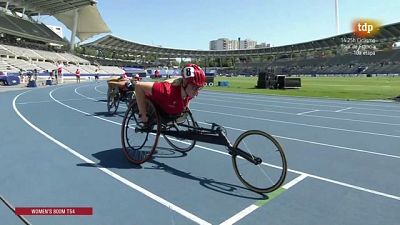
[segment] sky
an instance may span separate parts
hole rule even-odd
[[[335,0],[202,0],[97,0],[97,7],[103,19],[110,29],[112,35],[133,42],[149,45],[161,46],[166,48],[209,50],[209,41],[224,38],[236,40],[240,37],[241,40],[248,39],[277,46],[300,43],[330,37],[336,35],[335,10]],[[351,32],[352,21],[363,18],[377,20],[383,25],[400,22],[400,0],[339,0],[339,12],[340,30],[339,34]],[[41,16],[40,21],[46,24],[62,26],[66,37],[70,39],[71,32],[52,16]],[[89,39],[85,43],[94,41],[106,34],[101,34]]]

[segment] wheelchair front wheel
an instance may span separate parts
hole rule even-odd
[[[135,97],[135,92],[133,91],[127,91],[126,95],[126,99],[125,102],[127,107],[129,107],[130,104]]]
[[[120,94],[118,90],[119,89],[113,88],[107,93],[107,109],[109,114],[111,115],[115,114],[118,109],[119,105],[119,102]]]
[[[241,134],[234,143],[232,151],[232,161],[235,172],[241,182],[251,190],[260,193],[266,193],[271,192],[279,188],[283,183],[285,179],[287,171],[287,161],[282,147],[276,139],[267,133],[257,130],[250,130]]]

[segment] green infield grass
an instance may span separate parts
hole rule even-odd
[[[400,77],[301,77],[302,87],[297,89],[269,90],[271,89],[259,89],[255,88],[258,77],[215,77],[214,86],[208,86],[204,88],[207,90],[240,93],[250,93],[270,95],[303,96],[311,97],[332,98],[351,100],[389,100],[400,95]],[[218,81],[229,81],[229,87],[218,87]]]

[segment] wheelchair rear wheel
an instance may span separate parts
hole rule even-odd
[[[155,107],[150,101],[146,99],[146,104],[148,117],[149,121],[147,126],[140,122],[139,116],[139,112],[137,104],[135,100],[132,101],[128,108],[126,112],[122,123],[121,136],[122,147],[124,152],[126,156],[129,161],[135,164],[140,164],[150,159],[155,151],[157,146],[160,133],[160,121]]]
[[[190,111],[186,112],[185,112],[183,116],[178,118],[175,122],[166,125],[162,127],[169,130],[178,131],[186,131],[191,128],[188,127],[196,127],[197,125],[194,120],[192,113]],[[182,152],[187,152],[193,149],[196,143],[196,140],[190,140],[182,139],[170,136],[163,134],[163,136],[169,145],[177,151]]]

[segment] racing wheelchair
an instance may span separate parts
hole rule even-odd
[[[135,164],[141,164],[150,159],[156,150],[160,135],[163,135],[167,143],[174,149],[180,152],[187,152],[194,148],[196,142],[202,142],[225,146],[231,158],[234,170],[238,178],[246,187],[255,192],[260,193],[266,193],[271,192],[279,188],[283,183],[285,179],[287,171],[287,161],[282,147],[276,139],[267,133],[259,130],[250,130],[246,131],[239,136],[233,144],[228,140],[226,129],[222,126],[215,123],[207,123],[212,127],[200,127],[194,119],[190,109],[177,116],[170,116],[157,109],[151,101],[146,99],[147,114],[150,121],[145,125],[139,121],[139,110],[135,99],[134,98],[125,113],[121,130],[121,139],[123,151],[128,160]]]
[[[111,115],[115,114],[118,109],[120,102],[125,102],[127,107],[134,97],[134,82],[127,80],[116,79],[112,79],[107,81],[108,88],[107,95],[107,109],[109,114]]]

